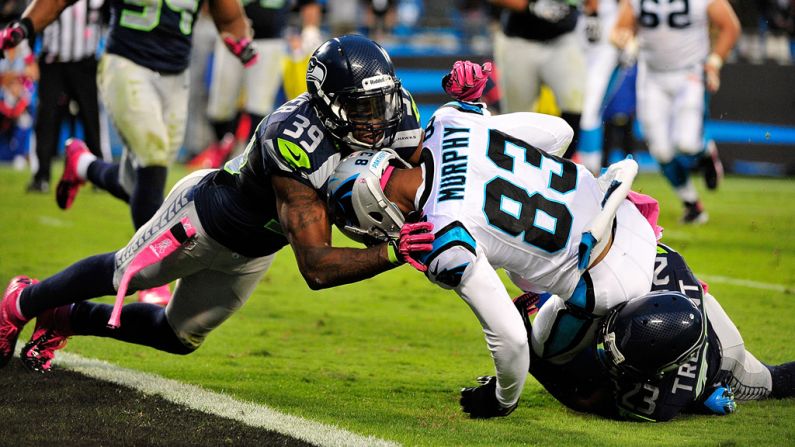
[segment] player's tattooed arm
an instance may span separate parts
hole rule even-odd
[[[331,247],[331,225],[326,206],[314,189],[295,180],[282,176],[273,176],[272,183],[276,197],[278,214],[284,232],[295,254],[299,269],[310,288],[316,290],[354,282],[371,277],[395,266],[388,260],[387,245],[381,244],[364,249]]]

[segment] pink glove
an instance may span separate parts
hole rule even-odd
[[[419,222],[417,223],[405,223],[401,228],[398,239],[389,241],[388,255],[391,261],[395,264],[401,264],[407,262],[413,267],[421,272],[425,272],[428,267],[413,258],[419,253],[428,252],[433,249],[432,243],[435,238],[433,232],[433,224],[429,222]]]
[[[26,38],[32,34],[32,22],[27,17],[19,21],[12,21],[7,27],[0,31],[0,59],[4,58],[4,50],[14,48]]]
[[[227,48],[240,60],[244,67],[248,68],[255,64],[258,59],[258,53],[256,49],[252,44],[252,39],[245,37],[240,39],[239,40],[228,34],[224,34],[223,37],[223,41]]]
[[[444,76],[442,83],[443,88],[447,94],[458,100],[470,102],[476,101],[481,97],[487,81],[489,73],[492,71],[492,65],[489,61],[481,65],[467,61],[456,61],[450,73]]]

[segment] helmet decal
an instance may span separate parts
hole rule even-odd
[[[326,78],[327,70],[324,64],[317,59],[316,57],[312,57],[309,62],[306,75],[307,83],[311,82],[314,83],[316,89],[320,90]]]
[[[365,91],[376,90],[374,89],[393,88],[395,85],[394,78],[390,75],[386,74],[366,78],[362,80],[362,86]]]

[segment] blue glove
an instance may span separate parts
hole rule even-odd
[[[730,387],[726,386],[720,386],[714,390],[710,396],[704,401],[704,405],[711,411],[720,415],[726,415],[736,411],[736,403],[734,399],[734,395]]]

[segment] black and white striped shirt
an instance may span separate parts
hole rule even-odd
[[[104,0],[79,0],[64,10],[56,21],[47,26],[43,31],[41,37],[41,50],[40,61],[45,63],[78,61],[91,57],[95,57],[97,52],[102,30],[102,17],[101,10]]]

